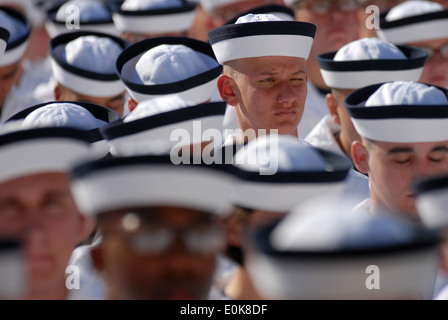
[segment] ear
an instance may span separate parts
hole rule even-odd
[[[61,95],[62,97],[61,89],[59,85],[60,84],[56,84],[55,88],[54,89],[54,95],[55,101],[61,101]]]
[[[242,222],[238,219],[233,214],[228,217],[222,220],[226,233],[226,237],[227,243],[228,244],[235,247],[240,247],[242,243]]]
[[[341,125],[341,123],[338,111],[338,103],[336,99],[333,94],[329,93],[326,95],[326,99],[327,107],[332,118],[334,122],[340,125]]]
[[[234,89],[236,85],[234,81],[230,76],[226,75],[221,75],[218,79],[218,89],[222,99],[229,104],[229,105],[234,106],[238,105],[238,100]]]
[[[351,150],[352,158],[355,166],[361,173],[368,174],[369,170],[368,162],[369,156],[368,151],[365,145],[364,145],[359,141],[355,141],[352,143]]]
[[[131,112],[137,107],[138,103],[139,102],[136,102],[133,98],[129,98],[128,101],[128,106],[129,112]]]

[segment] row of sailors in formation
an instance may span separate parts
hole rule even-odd
[[[437,252],[445,245],[443,235],[448,220],[445,214],[448,137],[444,130],[448,116],[448,96],[445,87],[419,82],[428,53],[421,49],[369,37],[354,41],[334,52],[317,56],[323,78],[332,91],[328,104],[333,106],[332,118],[327,117],[313,138],[323,143],[317,147],[298,138],[307,94],[305,63],[311,52],[317,27],[311,23],[280,19],[277,15],[252,13],[208,32],[210,44],[185,37],[151,38],[131,45],[114,36],[97,33],[65,33],[50,40],[51,65],[60,97],[75,93],[90,97],[117,97],[126,90],[130,97],[129,116],[94,103],[69,101],[46,102],[13,114],[1,125],[0,146],[0,234],[13,240],[2,243],[2,261],[19,266],[12,272],[0,267],[3,293],[7,298],[28,297],[42,299],[85,298],[133,299],[274,298],[286,299],[317,298],[429,298],[444,293],[444,266],[437,265]],[[240,130],[209,149],[215,163],[207,164],[203,155],[210,138],[203,134],[209,129],[219,132],[228,106],[235,108]],[[216,254],[223,253],[233,261],[232,274],[224,289],[215,282]],[[65,269],[69,263],[82,267],[81,291],[67,290]],[[384,271],[380,291],[366,288],[366,267],[373,265]],[[446,18],[445,10],[436,10],[420,28],[432,31],[434,17]],[[7,44],[15,36],[8,31],[2,33],[5,44],[4,58],[12,59]],[[185,145],[172,138],[172,133],[178,128],[188,136]],[[23,262],[21,239],[35,239],[25,243],[27,263]],[[276,129],[278,134],[257,135],[262,129]],[[243,135],[253,129],[254,138]],[[22,271],[28,275],[28,281],[23,282]],[[195,152],[199,144],[200,160]]]

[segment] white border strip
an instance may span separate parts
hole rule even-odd
[[[57,82],[58,82],[65,86],[71,90],[81,94],[90,96],[95,97],[110,97],[119,95],[125,91],[125,87],[120,79],[113,81],[103,81],[90,79],[76,75],[64,69],[51,57],[51,63],[53,74]]]
[[[217,8],[224,6],[240,1],[241,0],[200,0],[198,1],[202,4],[201,5],[205,11],[211,11]]]
[[[345,185],[345,180],[337,182],[317,183],[280,183],[256,182],[239,180],[236,184],[235,189],[231,196],[232,202],[236,205],[251,209],[276,212],[288,212],[301,203],[314,197],[323,195],[334,196],[340,196]]]
[[[406,70],[372,70],[348,71],[346,72],[325,70],[321,68],[320,71],[324,80],[326,85],[331,88],[348,89],[358,89],[367,86],[379,83],[401,80],[404,81],[419,81],[424,67]]]
[[[396,253],[391,256],[383,256],[375,255],[370,258],[354,258],[346,257],[338,259],[318,259],[298,261],[276,259],[248,249],[248,257],[247,261],[249,273],[260,293],[269,299],[403,299],[431,299],[438,267],[437,262],[437,250],[434,248],[421,252]],[[366,288],[366,282],[370,274],[366,272],[366,268],[371,265],[378,266],[380,271],[380,288],[376,290],[370,290]]]
[[[33,139],[2,146],[0,150],[0,182],[9,180],[23,176],[44,172],[59,171],[68,171],[72,165],[78,161],[83,160],[89,157],[90,150],[88,142],[77,141],[65,138],[54,138]]]
[[[19,61],[23,56],[24,55],[28,45],[29,41],[29,39],[26,40],[26,41],[19,46],[13,49],[9,50],[8,51],[8,47],[2,57],[0,59],[0,67],[8,66],[13,64]]]
[[[358,119],[351,117],[353,123],[360,136],[376,141],[403,143],[434,142],[448,140],[448,118],[438,119],[413,119],[409,118],[399,119],[376,119],[370,120],[362,119]]]
[[[214,44],[212,46],[219,63],[223,64],[228,61],[245,58],[269,56],[286,56],[303,58],[307,61],[314,39],[311,37],[300,35],[288,35],[277,34],[273,35],[260,35],[235,38],[221,41]]]
[[[429,228],[433,229],[439,229],[448,227],[448,187],[443,189],[437,190],[423,193],[417,197],[416,201],[416,205],[418,209],[419,215],[424,225]]]
[[[180,92],[173,93],[173,95],[179,96],[185,100],[190,104],[197,105],[208,101],[212,97],[215,92],[217,85],[218,77],[202,85]],[[167,94],[153,95],[146,94],[134,91],[127,87],[127,90],[132,98],[138,102],[140,102],[156,98],[163,96],[167,96]]]
[[[79,28],[68,29],[64,24],[57,24],[50,21],[46,21],[45,26],[47,31],[51,39],[62,34],[73,32],[83,31],[90,32],[96,32],[108,34],[116,37],[118,33],[113,22],[101,24],[83,24],[81,23]]]
[[[380,38],[386,41],[396,44],[406,44],[414,42],[436,39],[444,38],[448,38],[447,29],[448,31],[448,19],[436,19],[438,20],[428,21],[417,23],[389,29],[380,29],[376,30]]]
[[[224,114],[204,117],[175,123],[161,127],[148,130],[108,141],[111,147],[110,152],[116,156],[128,156],[148,154],[164,154],[169,153],[175,147],[180,147],[203,142],[203,135],[206,130],[217,130],[217,133],[221,133]],[[182,133],[188,132],[188,140],[184,141],[185,136]],[[198,127],[201,130],[198,132]]]
[[[108,170],[102,170],[80,179],[75,179],[72,183],[72,191],[75,199],[81,211],[86,214],[91,215],[113,210],[134,207],[159,206],[169,205],[196,209],[221,215],[229,215],[231,207],[228,197],[233,184],[233,176],[227,174],[201,168],[196,168],[187,165],[183,167],[171,165],[139,165],[135,164],[124,167],[118,167]]]
[[[193,23],[195,12],[194,10],[190,12],[177,13],[162,15],[140,16],[127,16],[116,13],[113,14],[113,18],[116,28],[120,32],[126,32],[143,34],[150,33],[163,33],[185,31],[189,29]]]
[[[3,40],[0,39],[0,61],[1,61],[6,50],[7,44],[7,42]]]

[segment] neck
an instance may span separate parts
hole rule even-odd
[[[336,141],[340,148],[349,159],[353,162],[351,155],[351,147],[350,143],[346,140],[343,132],[338,132],[334,134],[334,137]]]
[[[224,290],[226,295],[233,300],[261,300],[263,299],[258,293],[254,287],[251,279],[248,274],[246,269],[240,265],[235,271],[235,272],[231,279],[227,285]]]

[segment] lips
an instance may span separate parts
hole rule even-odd
[[[275,112],[275,116],[282,118],[291,118],[295,116],[297,112],[291,109],[286,109],[284,110],[280,110]]]

